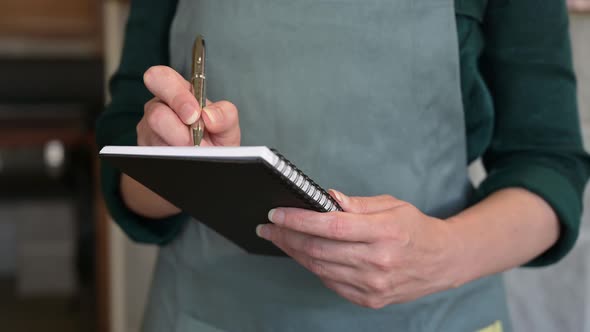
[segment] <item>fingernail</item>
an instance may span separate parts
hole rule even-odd
[[[268,214],[268,219],[272,222],[276,224],[282,224],[284,220],[284,212],[279,209],[280,210],[275,209],[271,209]]]
[[[269,229],[265,225],[259,224],[261,225],[257,225],[256,229],[256,233],[258,237],[260,237],[266,239],[269,237]]]
[[[189,116],[185,122],[187,125],[191,125],[196,122],[199,116],[199,114],[195,108],[194,107],[194,106],[189,103],[187,103],[182,106],[180,111],[183,116],[185,117]]]
[[[332,192],[334,197],[337,201],[338,203],[343,204],[345,201],[345,195],[336,190],[332,189],[328,190]]]
[[[221,118],[221,114],[218,109],[207,107],[206,106],[203,110],[207,115],[212,123],[214,123],[220,120]]]

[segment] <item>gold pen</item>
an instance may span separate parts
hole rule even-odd
[[[206,106],[205,83],[205,42],[202,35],[198,35],[194,43],[193,49],[192,72],[191,82],[192,84],[193,93],[199,104],[202,110]],[[204,134],[204,123],[201,116],[198,121],[191,125],[190,128],[195,146],[199,146]]]

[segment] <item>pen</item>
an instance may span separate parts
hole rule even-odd
[[[192,85],[193,93],[199,104],[202,110],[206,105],[205,86],[205,42],[202,35],[198,35],[194,43],[193,50],[192,73],[191,81]],[[199,146],[204,134],[204,123],[201,116],[198,121],[190,126],[194,144],[195,146]]]

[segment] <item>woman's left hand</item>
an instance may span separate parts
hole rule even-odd
[[[454,238],[448,223],[436,218],[429,217],[410,204],[390,196],[360,197],[349,197],[332,190],[331,194],[339,203],[345,212],[322,213],[293,208],[279,208],[271,210],[268,217],[272,223],[259,226],[256,232],[262,237],[271,241],[286,253],[320,278],[326,286],[353,303],[372,308],[380,308],[389,304],[411,301],[420,297],[457,286],[457,272],[460,268],[456,258],[461,251],[461,242]]]

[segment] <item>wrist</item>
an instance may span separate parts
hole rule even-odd
[[[468,237],[465,235],[465,231],[462,227],[461,217],[455,216],[445,220],[444,222],[447,228],[448,238],[449,266],[450,279],[454,288],[460,287],[469,282],[478,278],[477,270],[478,262],[473,260],[473,255],[476,250],[472,247]]]
[[[487,276],[499,273],[526,263],[543,252],[556,241],[559,234],[559,224],[556,216],[551,207],[540,197],[523,189],[515,188],[509,188],[495,192],[481,201],[458,214],[446,220],[452,240],[449,245],[455,265],[453,273],[456,277],[459,285]]]
[[[166,200],[143,185],[125,174],[122,174],[120,181],[120,189],[121,197],[128,209],[141,216],[152,219],[161,219],[175,215],[181,212],[181,210]]]

